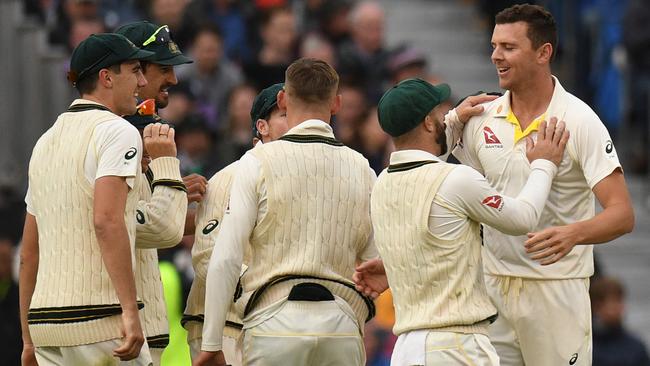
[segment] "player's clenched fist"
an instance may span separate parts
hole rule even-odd
[[[169,124],[154,123],[146,126],[143,132],[143,139],[145,150],[153,160],[154,159],[165,156],[176,157],[177,151],[174,138],[175,134],[175,130]]]
[[[194,202],[198,202],[202,201],[206,192],[208,183],[205,177],[197,174],[191,174],[182,178],[185,185],[187,189],[187,197],[189,203]]]

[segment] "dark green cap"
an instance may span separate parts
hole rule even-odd
[[[112,33],[104,33],[102,34],[93,34],[83,41],[74,49],[70,63],[70,70],[68,74],[68,79],[74,83],[105,68],[118,64],[128,60],[149,60],[155,55],[151,52],[141,50],[125,37],[121,35]]]
[[[435,86],[422,79],[407,79],[394,86],[383,95],[378,105],[378,113],[379,123],[382,129],[391,136],[396,137],[408,132],[414,128],[424,120],[426,116],[438,105],[449,98],[451,91],[449,85],[445,84],[439,84]]]
[[[145,50],[156,53],[154,58],[150,61],[157,64],[172,66],[194,62],[191,59],[183,55],[176,43],[172,40],[169,28],[165,25],[161,26],[156,25],[147,21],[140,21],[124,25],[118,28],[115,32],[126,37],[137,46]]]
[[[272,110],[277,104],[277,93],[284,88],[284,83],[278,83],[264,89],[255,97],[250,113],[252,123],[252,127],[254,136],[257,136],[256,123],[258,119],[266,119]]]

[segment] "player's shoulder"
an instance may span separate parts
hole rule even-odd
[[[108,119],[97,124],[95,128],[95,137],[100,139],[103,137],[113,136],[138,137],[140,136],[139,131],[130,123],[121,117],[117,116],[113,118]]]
[[[467,185],[470,180],[483,178],[480,172],[473,168],[469,166],[462,164],[458,164],[444,163],[452,166],[444,182],[457,186],[462,187]]]
[[[504,94],[493,100],[481,104],[485,110],[481,114],[471,117],[467,124],[479,125],[485,123],[491,119],[497,114],[503,110],[504,106],[507,102],[508,95]]]
[[[588,104],[569,92],[566,92],[564,98],[566,98],[566,111],[564,117],[565,122],[569,128],[587,125],[602,124],[602,122],[596,113]]]
[[[236,161],[223,168],[213,175],[208,181],[209,185],[217,183],[225,178],[230,177],[232,177],[236,172],[240,164],[239,160]]]

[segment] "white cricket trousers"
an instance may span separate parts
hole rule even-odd
[[[153,364],[148,345],[145,341],[143,345],[139,357],[133,360],[127,361],[121,361],[112,354],[114,349],[119,347],[122,343],[122,339],[115,339],[106,341],[84,345],[64,347],[36,347],[35,354],[39,366],[150,366]]]

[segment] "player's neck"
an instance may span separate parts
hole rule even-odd
[[[520,123],[522,129],[524,129],[536,118],[541,115],[547,110],[552,98],[554,89],[554,80],[550,74],[546,74],[521,87],[513,88],[510,94],[511,98],[510,102],[512,111]]]
[[[298,125],[307,120],[315,119],[323,121],[328,124],[330,123],[331,115],[329,110],[303,109],[296,109],[292,110],[288,109],[287,112],[287,124],[290,129]]]
[[[436,144],[432,145],[430,141],[416,140],[400,142],[393,140],[394,142],[396,151],[409,150],[419,150],[427,152],[437,157],[440,156],[441,150],[440,145]]]
[[[102,105],[106,107],[115,113],[115,109],[111,99],[103,95],[98,91],[94,91],[96,92],[81,95],[80,97],[83,99],[91,101]]]

